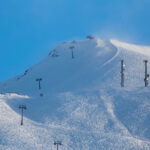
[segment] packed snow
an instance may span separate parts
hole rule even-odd
[[[144,64],[143,60],[150,60],[150,47],[146,46],[139,46],[122,42],[115,40],[105,41],[96,38],[88,40],[64,42],[60,44],[53,50],[49,54],[46,58],[39,63],[25,71],[25,73],[7,81],[0,83],[0,142],[0,150],[56,150],[55,141],[61,141],[63,145],[59,145],[59,150],[150,150],[150,144],[150,87],[144,87]],[[120,87],[120,71],[122,58],[124,60],[125,66],[125,87]],[[24,110],[24,122],[23,126],[20,125],[21,117],[21,111],[18,105],[26,105],[27,110]],[[41,90],[39,86],[38,78],[42,78],[41,83]]]

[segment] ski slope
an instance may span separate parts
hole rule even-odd
[[[44,60],[28,69],[21,75],[0,83],[0,142],[0,150],[52,150],[56,149],[53,141],[62,141],[63,145],[58,148],[61,150],[146,150],[150,150],[150,144],[150,87],[144,87],[144,65],[143,60],[150,60],[150,47],[146,46],[140,46],[126,43],[115,40],[105,41],[96,38],[89,40],[63,42],[55,47]],[[125,66],[125,88],[120,88],[120,60],[124,58]],[[18,107],[21,103],[27,106],[27,110],[24,111],[24,125],[20,126],[21,113]],[[41,85],[41,89],[38,88],[37,78],[42,78]],[[72,50],[74,57],[72,59]]]

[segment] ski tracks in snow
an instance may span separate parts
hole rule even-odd
[[[101,97],[100,97],[103,101],[107,111],[108,115],[111,116],[111,117],[115,123],[117,129],[118,134],[122,134],[120,135],[122,136],[126,139],[132,141],[134,142],[132,143],[138,143],[136,144],[140,146],[138,147],[145,147],[141,149],[143,149],[146,150],[144,149],[148,150],[150,148],[150,144],[149,141],[145,140],[139,139],[138,138],[133,136],[123,124],[119,121],[114,112],[114,107],[112,101],[112,97],[107,95],[107,94],[102,91],[101,92]]]
[[[114,49],[117,49],[113,51],[115,52],[113,52],[111,58],[105,62],[102,66],[103,67],[104,67],[108,64],[110,64],[116,57],[117,59],[117,55],[118,56],[120,51],[119,50],[117,47]]]

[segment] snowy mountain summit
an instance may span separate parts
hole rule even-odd
[[[145,67],[144,60],[150,61],[150,47],[146,46],[141,46],[120,42],[116,40],[105,41],[94,38],[83,41],[74,41],[61,43],[53,50],[49,54],[45,59],[36,65],[25,71],[25,73],[0,84],[0,150],[55,150],[58,144],[59,150],[150,150],[150,89],[149,84],[146,88],[144,83],[145,73]],[[21,109],[24,105],[27,109],[24,112],[23,126],[20,125],[21,117]],[[124,84],[121,88],[121,73],[123,73]],[[123,60],[123,69],[121,72],[121,60]],[[150,64],[147,61],[148,73],[150,72],[149,68]]]

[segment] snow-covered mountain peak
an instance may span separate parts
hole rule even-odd
[[[101,149],[124,150],[150,150],[150,129],[149,125],[150,121],[150,105],[149,101],[150,97],[149,91],[150,87],[144,87],[145,70],[143,60],[150,60],[149,47],[143,47],[125,43],[114,40],[106,41],[94,38],[89,40],[64,42],[56,46],[49,54],[46,58],[37,64],[25,71],[25,73],[0,84],[0,132],[0,149],[5,150],[44,150],[55,149],[54,141],[62,141],[61,150],[97,150]],[[20,111],[18,107],[21,103],[27,107],[24,113],[24,126],[20,126]],[[121,61],[123,58],[125,65],[124,76],[125,74],[125,87],[120,87],[121,77]]]

